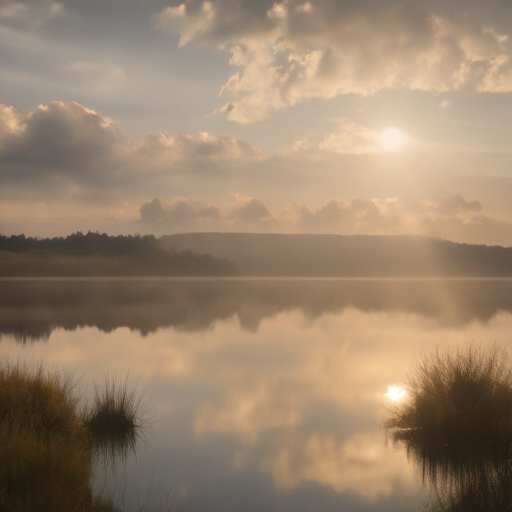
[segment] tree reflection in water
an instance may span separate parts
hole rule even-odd
[[[388,411],[384,426],[393,442],[405,445],[409,458],[415,461],[422,469],[424,481],[432,486],[432,498],[428,508],[434,511],[512,511],[512,376],[506,352],[496,346],[486,353],[471,345],[464,350],[441,354],[437,351],[425,357],[414,369],[406,381],[407,397]]]

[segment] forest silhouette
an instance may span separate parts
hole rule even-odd
[[[117,236],[89,232],[84,235],[81,231],[64,238],[43,239],[29,238],[22,235],[8,237],[0,235],[0,276],[53,276],[57,277],[74,276],[147,276],[176,275],[195,276],[199,275],[228,276],[236,274],[236,266],[226,259],[216,258],[208,254],[196,254],[189,250],[171,250],[165,247],[153,235]]]

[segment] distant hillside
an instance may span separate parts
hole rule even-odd
[[[90,232],[85,235],[78,232],[65,238],[42,239],[27,238],[23,235],[7,237],[0,235],[0,276],[53,276],[57,277],[88,276],[228,276],[236,274],[237,270],[233,263],[224,259],[213,257],[209,254],[196,254],[189,250],[170,250],[152,235],[140,236],[112,236]]]
[[[313,277],[328,276],[351,277],[497,277],[512,276],[512,247],[473,245],[455,243],[439,239],[408,236],[369,236],[254,234],[232,233],[192,233],[164,236],[160,239],[164,245],[178,249],[185,249],[202,253],[207,252],[217,257],[230,259],[238,266],[241,275],[260,276],[309,276]]]

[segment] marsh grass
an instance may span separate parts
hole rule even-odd
[[[93,502],[91,487],[93,455],[87,432],[80,420],[77,407],[79,398],[71,377],[67,378],[55,371],[47,371],[42,364],[31,370],[25,365],[5,363],[0,369],[0,509],[7,511],[29,510],[33,511],[76,510],[92,510]]]
[[[406,380],[407,399],[389,410],[383,425],[392,440],[405,444],[409,456],[417,461],[422,467],[423,477],[433,483],[455,488],[462,495],[479,486],[483,481],[489,484],[502,480],[510,471],[510,460],[512,452],[512,376],[506,352],[496,345],[486,352],[471,344],[465,349],[442,353],[435,351],[425,356],[416,366]]]
[[[114,382],[107,382],[103,393],[96,389],[96,400],[92,411],[82,411],[80,404],[81,398],[72,375],[66,376],[56,371],[49,370],[42,364],[32,367],[18,363],[4,362],[0,367],[0,510],[7,512],[115,512],[113,502],[93,495],[94,463],[98,446],[133,446],[138,435],[138,429],[143,425],[141,397],[134,389],[128,390],[128,380],[121,388]]]
[[[147,412],[144,406],[143,395],[139,393],[136,383],[131,385],[127,377],[122,383],[118,379],[106,377],[103,387],[94,386],[95,394],[92,406],[84,415],[84,425],[91,436],[98,450],[112,459],[118,454],[125,455],[130,451],[135,452],[137,441],[143,436],[147,426]]]

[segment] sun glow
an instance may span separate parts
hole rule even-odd
[[[406,393],[402,388],[395,386],[389,386],[386,395],[389,399],[396,402],[401,400],[405,397]]]
[[[382,147],[387,151],[395,151],[399,149],[403,146],[406,141],[406,136],[399,130],[395,128],[389,127],[384,130],[380,135]]]

